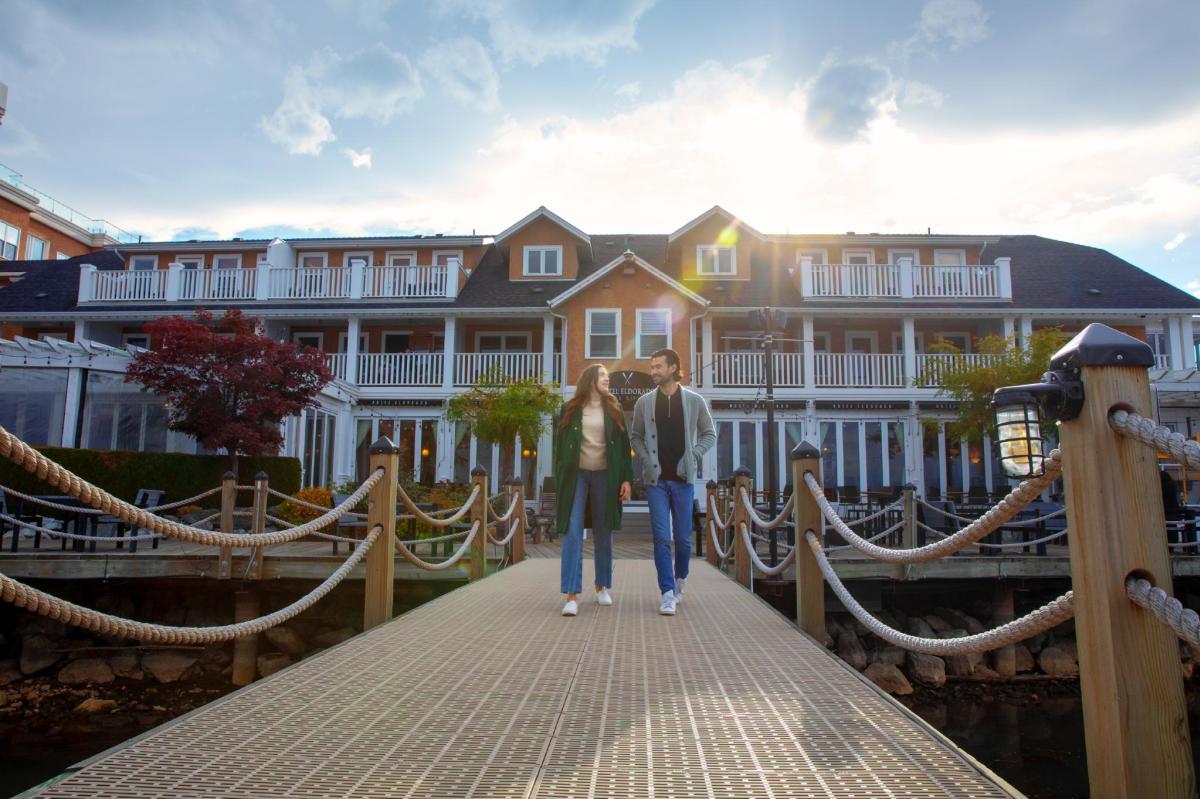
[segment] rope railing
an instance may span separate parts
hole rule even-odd
[[[716,505],[715,498],[710,495],[708,499],[708,515],[710,520],[720,531],[725,531],[732,518],[732,510],[727,518],[722,521],[720,512]]]
[[[446,527],[457,522],[469,513],[481,490],[478,484],[473,486],[472,490],[462,506],[456,510],[452,515],[440,518],[434,515],[421,510],[413,501],[402,487],[398,488],[397,495],[407,509],[416,520],[433,527]]]
[[[855,520],[847,520],[843,519],[843,523],[850,527],[860,526],[902,508],[903,500],[898,500],[869,515]]]
[[[1200,647],[1200,616],[1196,612],[1186,608],[1175,598],[1171,596],[1163,589],[1153,585],[1143,578],[1129,577],[1125,584],[1127,594],[1131,601],[1152,613],[1158,620],[1172,629],[1178,637],[1196,647]]]
[[[1183,435],[1140,415],[1123,410],[1115,410],[1109,416],[1109,424],[1117,433],[1134,439],[1161,452],[1170,454],[1192,469],[1200,469],[1200,443],[1189,439]]]
[[[382,526],[376,526],[342,564],[319,585],[310,592],[282,609],[258,618],[229,625],[196,628],[161,625],[126,619],[84,607],[53,596],[0,573],[0,599],[13,605],[91,632],[112,637],[176,645],[202,645],[228,641],[245,636],[255,635],[290,620],[311,607],[340,583],[365,556],[382,532]]]
[[[0,513],[0,520],[14,525],[18,530],[32,530],[57,539],[64,539],[76,541],[93,542],[126,543],[161,539],[159,535],[151,533],[117,537],[113,536],[96,536],[72,533],[61,530],[57,530],[23,521],[9,515]]]
[[[223,489],[218,486],[188,498],[164,504],[144,508],[147,512],[157,513],[166,510],[170,510],[188,505],[218,493]]]
[[[789,497],[783,508],[775,518],[768,520],[759,515],[748,492],[743,487],[739,492],[739,498],[750,520],[758,527],[768,530],[776,529],[787,521],[794,508],[795,498],[795,491]]]
[[[940,541],[911,549],[892,549],[878,546],[861,537],[843,522],[825,497],[822,488],[810,471],[805,474],[805,482],[825,518],[847,543],[869,557],[889,563],[906,564],[927,562],[949,555],[977,542],[1006,523],[1056,479],[1061,471],[1061,453],[1055,449],[1046,459],[1045,474],[1024,481],[976,521]]]
[[[1042,516],[1010,522],[1004,526],[1011,527],[1030,526],[1065,515],[1067,509],[1063,507]],[[978,521],[979,517],[966,517],[950,512],[931,504],[922,498],[916,497],[917,502],[930,511],[951,519],[962,522],[971,523]]]
[[[867,538],[862,539],[866,542],[871,543],[890,536],[903,529],[905,522],[906,521],[902,520]],[[841,551],[855,548],[848,544],[842,545],[828,546],[824,547],[827,552]]]
[[[525,521],[519,515],[517,521],[511,525],[507,534],[501,539],[496,538],[492,533],[490,525],[487,534],[488,540],[494,545],[500,547],[506,547],[519,530],[523,536]],[[494,524],[504,523],[504,520],[498,520]],[[507,515],[511,516],[512,508]]]
[[[506,512],[502,514],[497,513],[493,507],[491,501],[487,502],[488,515],[492,520],[503,523],[507,522],[513,517],[518,505],[522,500],[521,495],[514,495],[513,499]],[[503,495],[498,495],[490,499],[503,498]]]
[[[719,562],[723,563],[729,558],[733,551],[733,547],[727,544],[727,548],[723,550],[718,539],[718,531],[715,519],[709,519],[706,525],[710,535],[710,543],[718,557]]]
[[[469,550],[474,539],[483,527],[483,523],[477,519],[469,530],[466,538],[455,553],[445,560],[433,563],[424,560],[412,553],[404,543],[397,541],[396,545],[397,549],[406,560],[419,568],[429,571],[438,571],[447,569],[456,564]]]
[[[462,538],[470,533],[470,527],[464,527],[464,529],[445,535],[433,537],[403,540],[397,538],[396,543],[399,545],[404,545],[409,546],[428,543],[437,543]]]
[[[765,576],[772,577],[782,574],[795,560],[797,549],[793,547],[782,560],[774,566],[767,566],[759,557],[752,543],[748,527],[745,523],[739,523],[739,531],[749,558],[754,567]]]
[[[887,642],[911,651],[938,656],[991,651],[1029,638],[1046,631],[1070,619],[1074,615],[1073,592],[1069,592],[1021,618],[984,632],[956,638],[932,639],[907,634],[885,625],[857,602],[839,578],[814,532],[810,530],[804,535],[824,578],[849,612],[871,632]]]
[[[980,543],[981,547],[1000,549],[1010,549],[1025,548],[1045,544],[1068,535],[1068,528],[1063,529],[1045,536],[1027,541],[1016,541],[1001,543]],[[918,521],[915,525],[925,532],[943,539],[950,537],[948,535],[928,525]]]

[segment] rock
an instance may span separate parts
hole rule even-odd
[[[836,640],[840,636],[843,631],[843,627],[837,620],[827,616],[826,623],[826,630],[831,637]]]
[[[109,665],[116,676],[139,680],[143,679],[144,674],[140,667],[140,654],[134,650],[126,650],[115,653],[108,658]]]
[[[63,637],[67,635],[68,629],[64,623],[42,616],[26,614],[22,614],[17,623],[18,638],[26,640],[32,635],[42,635],[50,637]]]
[[[974,675],[978,677],[983,677],[993,679],[999,679],[1000,675],[995,671],[981,662],[975,666]]]
[[[34,634],[23,639],[19,667],[22,674],[29,675],[50,667],[60,660],[61,655],[51,650],[57,649],[57,643],[46,635]]]
[[[822,642],[826,649],[834,649],[836,645],[835,641],[828,632],[825,632],[823,638]]]
[[[0,660],[0,686],[8,685],[22,679],[22,673],[18,667],[16,659],[7,659],[5,660]]]
[[[936,613],[955,627],[965,629],[968,633],[973,635],[984,631],[984,626],[976,618],[956,609],[943,607],[935,608]]]
[[[231,647],[227,644],[217,644],[207,647],[200,657],[200,662],[206,666],[214,665],[220,668],[231,663],[233,658],[231,651]]]
[[[1073,660],[1078,662],[1078,651],[1076,643],[1073,639],[1068,640],[1056,640],[1053,645],[1064,652]]]
[[[925,621],[935,633],[943,633],[951,630],[954,626],[936,614],[931,614],[923,617]]]
[[[850,632],[843,632],[837,641],[837,654],[845,661],[859,671],[863,670],[868,664],[866,653],[857,636]]]
[[[1077,662],[1065,651],[1056,646],[1051,646],[1043,649],[1038,657],[1038,663],[1042,671],[1049,676],[1058,677],[1073,677],[1078,675],[1079,671]]]
[[[969,676],[975,673],[976,668],[982,663],[982,656],[977,653],[969,653],[960,655],[948,655],[945,659],[947,673],[954,676]]]
[[[108,683],[113,681],[114,674],[106,659],[93,657],[74,660],[70,662],[58,672],[57,678],[60,683],[71,685],[91,683]]]
[[[320,634],[313,638],[313,644],[320,647],[329,647],[341,643],[354,637],[357,633],[353,627],[343,627]]]
[[[853,616],[848,621],[849,629],[859,636],[865,636],[870,634],[870,632],[863,623]]]
[[[934,631],[927,621],[920,617],[910,617],[908,625],[908,632],[915,636],[925,638],[932,638],[936,637]]]
[[[302,656],[307,648],[305,641],[296,631],[286,626],[281,626],[268,629],[263,634],[267,641],[282,653],[294,657]]]
[[[1181,661],[1181,672],[1184,680],[1188,681],[1192,679],[1194,674],[1195,665],[1194,661]],[[2,677],[0,677],[0,682],[2,682]]]
[[[74,708],[74,712],[78,713],[89,714],[104,712],[111,712],[117,708],[117,701],[109,699],[88,698]]]
[[[939,657],[919,653],[907,652],[907,672],[909,677],[919,683],[932,687],[940,687],[945,684],[946,678],[945,662]]]
[[[178,681],[188,669],[196,663],[198,657],[192,654],[167,650],[151,652],[143,655],[141,665],[143,670],[148,673],[161,683],[172,683]]]
[[[1014,645],[1015,659],[1015,669],[1018,674],[1032,672],[1036,666],[1034,655],[1023,643],[1018,643]]]
[[[872,662],[889,664],[898,667],[902,666],[905,661],[906,655],[904,650],[895,646],[885,646],[875,651],[872,655]]]
[[[287,655],[280,653],[268,653],[258,657],[257,662],[258,676],[265,677],[277,672],[291,665],[293,661]]]
[[[868,679],[890,694],[897,695],[908,695],[913,692],[913,688],[902,672],[894,664],[881,662],[870,663],[865,672]]]
[[[1040,652],[1044,646],[1048,636],[1043,632],[1029,638],[1024,641],[1025,646],[1027,647],[1030,653],[1035,655]]]

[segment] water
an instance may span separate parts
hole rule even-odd
[[[77,739],[49,738],[8,746],[2,757],[3,766],[0,770],[0,797],[15,796],[60,774],[71,766],[108,748],[121,743],[130,737],[131,732],[114,730],[101,732]]]

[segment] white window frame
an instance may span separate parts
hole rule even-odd
[[[635,335],[636,347],[636,359],[647,360],[651,358],[651,353],[657,349],[645,354],[642,353],[642,319],[645,314],[650,313],[666,314],[667,322],[667,340],[665,348],[669,349],[673,348],[673,315],[670,308],[637,308],[636,313]]]
[[[901,259],[906,257],[911,258],[913,266],[920,265],[920,253],[919,249],[913,248],[888,248],[888,262],[892,265],[898,265]]]
[[[939,248],[934,250],[933,257],[934,261],[934,265],[949,266],[967,266],[966,250],[961,248],[953,249]],[[955,253],[959,258],[961,263],[955,264],[938,264],[938,255]]]
[[[871,350],[869,354],[875,355],[879,353],[878,331],[847,330],[844,335],[844,351],[847,355],[852,353],[850,346],[851,339],[865,337],[869,339]]]
[[[268,254],[265,252],[261,253],[258,253],[256,257],[256,265],[259,266],[265,265],[269,265],[268,258]]]
[[[843,264],[851,264],[851,258],[855,256],[865,256],[867,259],[867,265],[875,265],[875,252],[873,248],[844,248],[841,255]]]
[[[291,337],[292,343],[302,343],[299,338],[307,338],[316,337],[317,341],[316,350],[324,353],[324,333],[319,331],[317,332],[293,332]]]
[[[696,248],[696,275],[707,278],[723,278],[736,277],[738,273],[736,246],[729,246],[714,244],[698,244]],[[717,255],[714,259],[714,265],[718,270],[720,261],[719,255],[721,250],[729,250],[731,255],[730,262],[731,271],[727,272],[714,271],[710,272],[702,270],[704,252],[712,251]]]
[[[152,271],[158,268],[158,263],[159,259],[157,255],[131,255],[129,260],[128,271]],[[137,267],[138,261],[149,262],[149,267]]]
[[[144,344],[134,344],[134,346],[138,346],[147,349],[149,348],[150,336],[146,333],[122,333],[122,345],[126,347],[130,346],[131,342],[131,339],[144,339],[146,343]]]
[[[390,267],[412,267],[417,265],[417,252],[414,250],[405,250],[403,251],[389,251],[385,253],[385,264]],[[401,258],[409,260],[403,263],[397,263],[396,261]]]
[[[587,308],[586,312],[585,327],[585,359],[602,358],[620,359],[622,351],[622,313],[620,308]],[[593,355],[591,346],[592,330],[592,321],[593,315],[599,313],[610,313],[615,314],[615,324],[616,336],[615,353],[611,356],[601,356]]]
[[[903,332],[892,332],[892,353],[903,353]],[[914,344],[916,348],[916,353],[921,354],[925,353],[924,338],[924,331],[916,331],[914,335]]]
[[[813,345],[814,353],[823,353],[828,354],[832,352],[831,347],[831,333],[828,331],[814,331],[813,336]],[[824,342],[823,348],[816,343],[821,340],[825,341]]]
[[[414,330],[410,329],[389,329],[380,331],[380,354],[407,354],[405,353],[388,353],[386,348],[387,338],[392,335],[401,336],[408,336],[409,340],[409,347],[411,350],[412,340],[415,334]]]
[[[212,269],[240,269],[242,265],[242,253],[215,253],[212,258]],[[219,262],[226,259],[234,259],[236,262],[235,266],[218,266]]]
[[[50,243],[48,239],[42,238],[31,233],[27,233],[25,237],[25,260],[47,260],[46,256],[50,253]],[[34,258],[31,252],[31,244],[36,241],[41,243],[41,252],[38,258]]]
[[[937,331],[931,333],[932,340],[936,341],[939,337],[953,344],[958,343],[948,340],[952,337],[961,337],[965,345],[959,350],[963,354],[970,354],[972,337],[968,331],[958,331]]]
[[[559,245],[528,245],[523,247],[523,276],[534,277],[562,277],[564,272],[563,265],[563,247]],[[540,255],[547,252],[556,252],[558,269],[554,274],[545,271],[531,273],[530,266],[531,255],[536,253]],[[544,254],[540,259],[540,265],[545,269]]]
[[[344,331],[338,333],[338,354],[347,354],[348,338],[348,332]],[[369,339],[369,334],[362,330],[359,334],[359,354],[368,353]]]
[[[308,252],[302,251],[297,254],[297,268],[305,268],[305,258],[318,258],[322,261],[318,266],[310,266],[306,268],[327,268],[329,261],[329,256],[328,252]]]
[[[0,219],[0,260],[17,260],[20,254],[21,232],[20,228],[4,221]],[[12,258],[7,258],[3,255],[4,245],[10,243],[13,248],[13,253]],[[6,237],[8,229],[15,232],[15,236],[12,242],[8,242]]]
[[[502,338],[502,345],[505,347],[499,352],[506,353],[528,354],[532,352],[532,334],[526,331],[496,331],[477,331],[475,337],[475,353],[481,353],[480,343],[482,338],[488,336],[498,336]],[[518,336],[523,337],[525,341],[525,350],[511,350],[507,349],[507,341],[508,337],[516,337]]]
[[[460,268],[464,267],[463,250],[434,250],[432,254],[432,264],[435,266],[439,265],[439,256],[448,255],[457,260]]]
[[[185,269],[188,269],[188,264],[195,264],[193,269],[198,270],[202,270],[206,268],[206,260],[204,255],[187,254],[189,255],[176,255],[173,262],[183,265]]]
[[[820,255],[820,261],[813,257],[813,265],[828,265],[828,250],[825,248],[801,248],[796,251],[796,264],[799,265],[803,256],[813,256]]]
[[[351,269],[351,260],[354,258],[361,258],[366,260],[364,266],[370,266],[373,258],[373,251],[348,251],[343,254],[342,264],[345,269]]]

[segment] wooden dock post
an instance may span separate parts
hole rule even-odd
[[[513,535],[509,545],[510,549],[510,560],[513,565],[519,563],[525,559],[525,533],[524,524],[525,516],[524,487],[523,483],[519,478],[513,477],[507,483],[507,496],[510,506],[515,500],[516,506],[513,516],[510,520],[506,532],[511,531],[513,527],[519,525],[521,529]]]
[[[815,556],[807,542],[806,533],[810,529],[820,536],[822,529],[822,513],[805,482],[805,472],[812,472],[820,480],[820,451],[809,442],[801,442],[791,452],[793,475],[795,541],[796,553],[795,564],[797,611],[797,623],[801,630],[823,644],[826,635],[824,597],[825,593],[824,580]]]
[[[915,491],[915,486],[911,482],[902,488],[902,516],[904,523],[902,530],[902,547],[908,549],[918,547],[917,509]]]
[[[1050,368],[1081,378],[1085,397],[1079,417],[1059,423],[1075,604],[1075,622],[1091,796],[1127,799],[1195,797],[1196,791],[1186,705],[1180,673],[1179,646],[1172,630],[1127,598],[1125,580],[1133,574],[1169,591],[1172,583],[1155,452],[1143,444],[1114,432],[1107,421],[1111,411],[1122,407],[1153,418],[1147,371],[1154,361],[1150,348],[1143,342],[1099,324],[1091,324],[1053,357]]]
[[[753,490],[751,472],[745,465],[735,470],[732,498],[733,505],[729,527],[733,539],[735,566],[735,580],[748,589],[751,585],[751,571],[752,567],[741,531],[741,525],[745,524],[750,528],[749,517],[741,498],[743,488],[748,494]]]
[[[1015,618],[1014,611],[1014,591],[1011,581],[1002,579],[997,581],[994,591],[993,610],[992,622],[994,626],[1000,626],[1011,621]],[[993,651],[993,662],[995,671],[1003,678],[1013,678],[1016,674],[1016,654],[1015,645],[1010,644]]]
[[[237,492],[237,475],[231,471],[226,471],[222,478],[220,515],[219,520],[220,530],[225,533],[234,533],[234,511],[236,506]],[[223,580],[230,579],[232,568],[232,547],[223,545],[219,548],[217,578]]]
[[[714,521],[713,510],[716,506],[716,497],[718,486],[714,480],[709,480],[706,485],[704,512],[704,525],[701,537],[708,537],[710,533],[710,522]],[[720,568],[720,558],[710,540],[707,552],[707,561],[716,568]],[[720,538],[720,531],[716,530],[717,537]]]
[[[468,576],[470,581],[477,581],[486,575],[487,540],[486,527],[488,523],[488,472],[482,465],[476,465],[471,474],[471,487],[479,486],[479,490],[468,517],[471,525],[478,521],[481,527],[472,543],[469,562]]]
[[[257,635],[248,635],[234,639],[232,673],[232,684],[239,687],[250,684],[257,677]],[[262,613],[258,585],[244,587],[234,592],[234,622],[242,622],[256,618]]]
[[[399,449],[385,436],[377,440],[369,449],[369,470],[372,475],[381,467],[385,472],[370,491],[367,525],[367,534],[377,526],[384,528],[367,555],[364,594],[364,631],[391,619],[393,610],[397,500],[399,465]]]
[[[269,500],[268,484],[269,476],[265,471],[261,471],[255,475],[253,498],[253,509],[251,523],[251,532],[256,534],[266,532],[266,513]],[[258,546],[251,549],[250,554],[251,559],[247,577],[254,580],[261,580],[263,576],[263,547]]]

